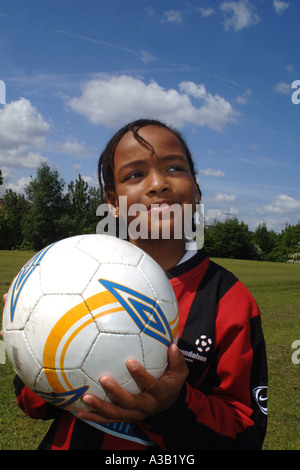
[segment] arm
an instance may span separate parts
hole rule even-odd
[[[17,399],[17,403],[24,413],[28,415],[30,418],[47,420],[50,419],[54,419],[57,415],[61,413],[60,409],[48,403],[33,392],[22,382],[20,378],[16,374],[14,381],[15,391]]]

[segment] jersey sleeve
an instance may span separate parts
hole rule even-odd
[[[191,384],[187,382],[183,388],[175,404],[164,413],[148,419],[143,423],[145,429],[159,446],[166,449],[261,449],[266,429],[267,419],[266,398],[267,376],[267,368],[265,346],[261,325],[260,315],[254,299],[244,286],[238,281],[221,299],[216,310],[215,349],[204,377],[200,377],[197,383]]]
[[[23,412],[31,418],[36,419],[42,419],[44,420],[53,419],[60,414],[60,409],[50,404],[41,398],[28,388],[16,374],[14,380],[14,384],[17,401],[18,406],[22,409]]]

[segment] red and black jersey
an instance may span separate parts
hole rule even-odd
[[[51,427],[40,445],[39,449],[113,450],[172,449],[178,450],[185,449],[193,450],[204,449],[261,449],[265,434],[267,421],[267,368],[265,346],[261,325],[260,313],[255,301],[247,289],[234,275],[211,261],[200,250],[195,256],[170,270],[167,274],[177,297],[180,315],[180,322],[178,346],[184,355],[189,369],[189,375],[177,401],[166,411],[136,424],[120,423],[104,426],[78,419],[74,414],[47,403],[32,392],[16,376],[15,387],[19,406],[32,418],[53,419]]]

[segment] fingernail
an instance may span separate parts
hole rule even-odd
[[[83,394],[82,400],[86,403],[88,404],[91,400],[92,398],[90,394],[85,394],[84,396]]]
[[[138,365],[136,361],[130,359],[130,361],[129,359],[126,363],[126,365],[131,371],[132,369],[132,371],[137,369]]]
[[[101,385],[105,387],[110,387],[108,386],[112,385],[112,382],[110,378],[105,376],[103,377],[101,377],[100,380]]]

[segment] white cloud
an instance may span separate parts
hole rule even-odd
[[[208,17],[212,15],[213,13],[214,15],[214,9],[212,8],[204,8],[198,7],[200,8],[196,8],[196,12],[197,10],[201,15],[203,17]]]
[[[219,221],[223,221],[227,219],[227,218],[236,217],[238,216],[238,210],[234,208],[230,208],[225,212],[221,209],[214,208],[210,208],[206,210],[205,211],[205,224],[212,224],[215,220]]]
[[[99,185],[98,176],[97,174],[93,174],[93,176],[86,176],[82,175],[82,179],[86,182],[88,183],[89,187],[98,187]]]
[[[205,212],[205,217],[206,223],[212,223],[215,219],[220,220],[224,220],[228,217],[233,217],[238,215],[238,209],[232,206],[233,203],[236,203],[236,195],[232,194],[221,193],[217,192],[207,196],[204,196]]]
[[[232,29],[235,31],[239,31],[252,25],[257,23],[261,20],[255,10],[254,6],[250,4],[248,0],[241,0],[235,1],[223,2],[220,6],[220,8],[223,13],[225,17],[224,22],[224,28],[226,32]]]
[[[281,194],[276,197],[274,201],[258,210],[260,213],[264,214],[268,213],[289,215],[294,214],[300,214],[300,200],[295,199],[285,194]]]
[[[149,52],[144,50],[140,50],[138,53],[138,55],[144,64],[146,65],[151,62],[156,60],[154,56],[150,53]]]
[[[47,163],[49,161],[48,158],[39,153],[31,151],[30,152],[26,146],[20,146],[17,148],[8,150],[5,152],[0,151],[0,165],[4,165],[10,167],[16,167],[23,168],[34,169],[38,167],[43,163]]]
[[[215,220],[219,220],[223,219],[224,215],[223,211],[219,209],[205,209],[205,224],[212,224]]]
[[[21,97],[18,101],[11,102],[0,109],[0,164],[8,167],[13,166],[27,168],[35,168],[44,162],[48,159],[44,157],[39,153],[45,146],[45,138],[50,129],[50,124],[45,121],[42,115],[38,112],[36,108],[31,105],[30,101]]]
[[[21,98],[17,101],[13,101],[3,107],[0,111],[0,149],[10,149],[21,145],[32,146],[39,148],[43,147],[45,143],[45,135],[50,131],[50,125],[46,123],[41,114],[31,105],[30,101],[24,98]]]
[[[6,188],[10,188],[12,191],[18,194],[24,193],[25,191],[25,186],[27,186],[29,184],[31,180],[30,176],[26,177],[22,177],[19,179],[14,183],[9,183],[6,187]]]
[[[226,173],[219,169],[217,170],[213,170],[210,168],[208,168],[204,170],[199,170],[199,173],[204,175],[205,176],[220,177],[224,177]]]
[[[273,89],[278,93],[289,95],[291,94],[291,83],[281,82],[275,85],[274,85]]]
[[[248,97],[252,95],[252,90],[250,89],[246,89],[245,92],[237,96],[239,97],[236,98],[236,102],[241,105],[243,105],[247,104],[248,100]]]
[[[239,96],[236,99],[236,103],[242,105],[243,105],[247,104],[248,100],[245,96],[241,95],[237,95]]]
[[[292,64],[288,64],[286,67],[286,70],[291,73],[294,71],[294,66]]]
[[[215,197],[215,201],[219,203],[221,202],[228,203],[235,202],[236,200],[236,195],[232,194],[225,194],[217,193]]]
[[[174,23],[182,23],[183,20],[181,12],[176,10],[170,10],[164,12],[164,16],[161,22]]]
[[[71,155],[77,157],[81,158],[97,154],[97,149],[95,148],[87,148],[84,142],[78,142],[75,136],[68,136],[66,140],[64,142],[60,142],[55,145],[55,151]]]
[[[250,150],[254,151],[258,149],[259,145],[260,144],[254,143],[253,143],[248,146],[249,150]]]
[[[191,82],[181,82],[178,87],[179,91],[175,89],[165,89],[152,80],[148,85],[139,79],[127,75],[115,76],[101,76],[85,83],[82,87],[82,96],[70,99],[67,104],[71,110],[86,117],[89,121],[95,124],[101,124],[111,128],[142,117],[157,118],[177,127],[182,127],[188,124],[199,126],[205,125],[220,132],[227,123],[235,121],[238,114],[228,101],[218,95],[213,95],[207,92],[204,85]]]
[[[153,17],[155,14],[154,10],[152,6],[150,6],[145,9],[145,10],[147,14],[151,17]]]
[[[278,15],[283,14],[290,5],[288,2],[277,0],[273,0],[273,4],[275,11]]]

